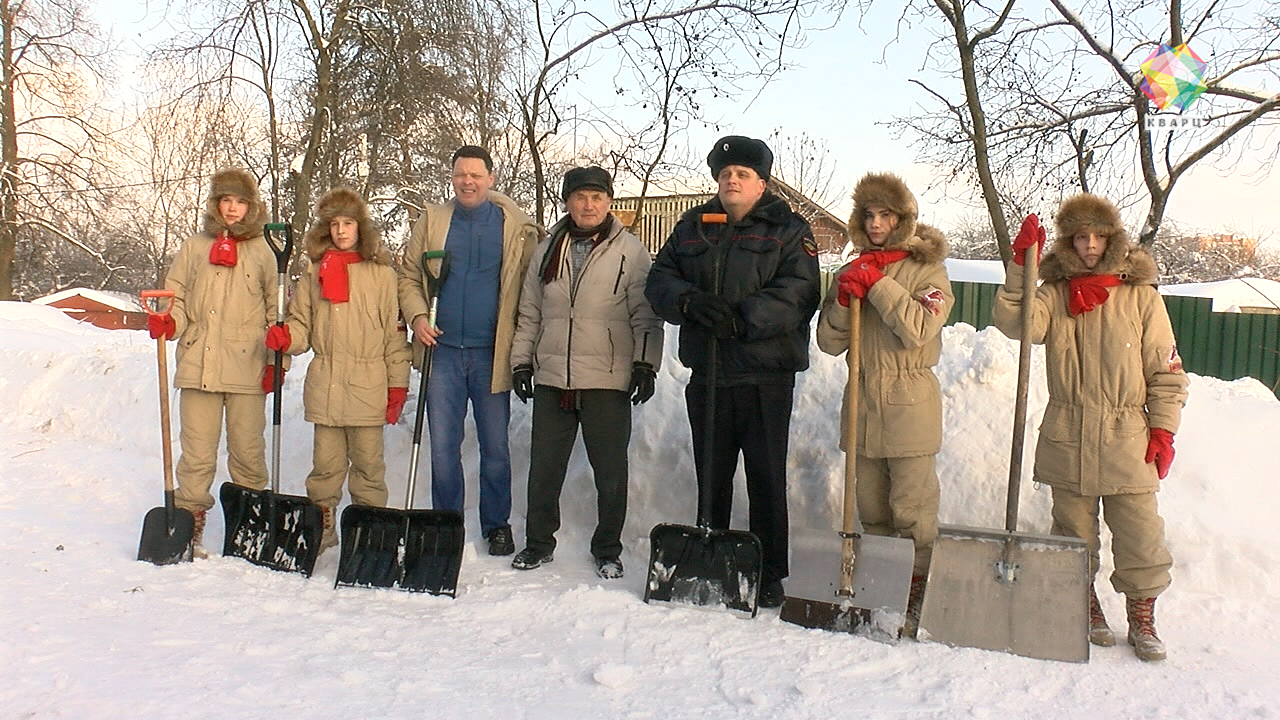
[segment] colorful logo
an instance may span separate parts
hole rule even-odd
[[[1162,110],[1172,107],[1180,111],[1184,110],[1208,88],[1203,79],[1206,64],[1186,43],[1175,47],[1162,44],[1141,65],[1143,79],[1140,85],[1141,90]]]

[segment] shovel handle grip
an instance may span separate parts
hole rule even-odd
[[[158,290],[143,290],[140,294],[141,303],[145,312],[149,315],[154,316],[166,316],[170,314],[173,299],[176,291],[165,289]],[[153,310],[151,300],[157,300],[157,307]],[[165,301],[161,305],[161,301]]]

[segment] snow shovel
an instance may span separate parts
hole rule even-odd
[[[841,530],[837,532],[805,528],[793,529],[791,543],[793,572],[787,583],[787,592],[780,613],[780,619],[806,627],[841,632],[865,632],[879,639],[896,642],[904,623],[914,562],[914,542],[908,538],[880,536],[861,533],[856,527],[856,463],[860,369],[861,302],[855,298],[849,305],[850,327],[848,352],[849,374],[849,400],[845,430],[845,480]]]
[[[159,565],[191,561],[193,550],[194,519],[191,511],[176,507],[172,459],[166,339],[163,335],[157,339],[157,362],[158,366],[164,488],[164,505],[150,510],[144,518],[137,559]],[[141,293],[142,304],[148,315],[169,316],[174,294],[173,290],[146,290]],[[164,303],[162,308],[153,311],[151,303],[152,298]]]
[[[708,343],[705,433],[703,442],[701,495],[697,527],[673,524],[658,524],[650,532],[650,562],[644,597],[645,602],[666,602],[699,606],[721,606],[753,618],[757,612],[762,570],[762,551],[759,539],[749,531],[711,528],[708,515],[711,507],[718,354],[718,341],[713,334]],[[718,245],[714,249],[713,276],[719,293],[722,254]],[[727,222],[727,215],[703,214],[702,224]]]
[[[225,520],[223,555],[243,558],[254,564],[276,570],[311,575],[318,557],[323,533],[323,513],[320,506],[303,496],[283,495],[279,491],[282,400],[283,353],[276,350],[274,360],[271,490],[255,490],[231,482],[223,483],[219,492]],[[264,226],[264,237],[277,259],[278,283],[276,326],[284,325],[285,311],[286,272],[293,245],[291,228],[288,224],[271,223]],[[283,243],[274,240],[273,233],[283,234]]]
[[[405,506],[404,510],[352,505],[344,509],[341,518],[341,554],[335,585],[390,588],[455,597],[465,540],[464,520],[461,513],[450,510],[412,509],[425,413],[425,406],[434,346],[426,345],[421,368]],[[424,252],[422,264],[430,298],[428,320],[434,328],[439,290],[448,274],[449,257],[445,250]],[[429,263],[439,260],[439,272],[433,276],[428,267]]]
[[[1030,337],[1037,276],[1037,252],[1026,254],[1019,348],[1019,363],[1004,531],[943,525],[935,542],[917,638],[956,646],[995,650],[1038,659],[1085,662],[1089,659],[1088,616],[1089,559],[1085,542],[1077,538],[1017,532],[1017,522],[1030,368]]]

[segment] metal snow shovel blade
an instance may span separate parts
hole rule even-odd
[[[896,642],[905,620],[915,553],[913,540],[906,538],[878,536],[857,532],[856,482],[857,419],[859,407],[861,302],[855,299],[849,305],[850,329],[847,354],[849,367],[849,399],[845,429],[845,479],[841,532],[796,528],[791,533],[791,553],[792,573],[786,584],[786,594],[780,613],[782,620],[806,627],[842,632],[866,633],[878,639]]]
[[[461,513],[449,510],[412,509],[425,413],[425,402],[431,370],[433,346],[426,345],[421,368],[405,506],[403,510],[352,505],[344,510],[340,519],[342,549],[335,585],[390,588],[455,597],[465,541],[464,519]],[[425,252],[421,260],[430,298],[428,320],[434,327],[439,290],[448,274],[449,256],[444,250]],[[433,275],[428,266],[439,260],[438,272]]]
[[[727,529],[712,529],[708,518],[711,502],[718,354],[718,340],[712,335],[708,347],[708,381],[702,463],[704,481],[701,488],[700,514],[697,527],[672,524],[658,524],[650,533],[650,562],[644,597],[645,602],[666,602],[699,606],[723,606],[730,610],[753,617],[757,614],[762,570],[762,551],[759,539],[752,532]],[[721,251],[714,249],[713,275],[719,292]],[[703,214],[702,224],[728,222],[725,214]]]
[[[1088,612],[1089,557],[1082,539],[1017,532],[1017,522],[1031,349],[1030,336],[1037,275],[1035,252],[1029,252],[1025,263],[1018,378],[1004,531],[942,525],[935,541],[917,638],[951,645],[1001,651],[1039,659],[1085,662],[1089,659]]]
[[[193,552],[194,518],[190,511],[175,507],[172,461],[169,395],[167,369],[166,339],[162,336],[157,339],[157,363],[158,367],[164,489],[164,505],[150,510],[144,517],[137,559],[159,565],[191,561]],[[174,294],[172,290],[148,290],[141,293],[142,304],[148,315],[169,316]],[[151,299],[165,304],[153,311]]]
[[[273,412],[271,490],[256,490],[229,482],[222,485],[219,492],[225,523],[223,556],[243,558],[254,564],[276,570],[301,573],[310,577],[319,554],[323,530],[323,511],[306,497],[279,494],[282,399],[281,395],[283,352],[275,351],[273,381]],[[284,325],[288,263],[293,245],[291,225],[271,222],[264,226],[264,237],[277,259],[277,326]],[[272,233],[280,233],[284,237],[282,244],[276,241]]]

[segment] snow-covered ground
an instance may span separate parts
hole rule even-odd
[[[0,302],[0,717],[7,718],[637,718],[1280,718],[1280,557],[1275,530],[1280,511],[1280,403],[1260,383],[1194,377],[1175,464],[1159,498],[1176,564],[1174,585],[1160,600],[1157,619],[1171,656],[1165,663],[1141,664],[1127,645],[1094,650],[1088,664],[1066,664],[907,640],[894,645],[782,623],[772,610],[751,621],[713,610],[643,604],[641,598],[650,527],[660,522],[694,522],[694,476],[681,391],[688,376],[669,353],[653,401],[636,409],[625,579],[604,582],[593,575],[588,549],[595,502],[584,453],[576,450],[564,498],[564,523],[554,564],[524,573],[484,553],[475,525],[475,444],[467,442],[470,534],[456,599],[332,586],[338,554],[325,553],[310,580],[222,557],[161,568],[135,561],[142,515],[162,501],[154,342],[142,332],[97,330],[42,306]],[[939,374],[945,395],[946,439],[939,461],[945,523],[1002,527],[1017,348],[995,329],[947,328]],[[835,443],[844,364],[813,349],[813,368],[799,377],[792,428],[790,504],[793,524],[834,527],[843,463]],[[310,460],[311,428],[301,418],[302,359],[286,379],[282,490],[301,495]],[[530,411],[516,401],[512,428],[517,542],[522,541]],[[386,433],[392,504],[403,501],[411,431],[402,423]],[[1030,483],[1028,457],[1021,528],[1042,533],[1048,526],[1049,494]],[[1108,561],[1101,576],[1102,601],[1117,631],[1123,631],[1122,599],[1107,584]],[[1032,434],[1046,399],[1038,352],[1030,401]],[[205,545],[220,548],[223,518],[214,511]],[[430,499],[424,472],[416,494],[423,507]]]

